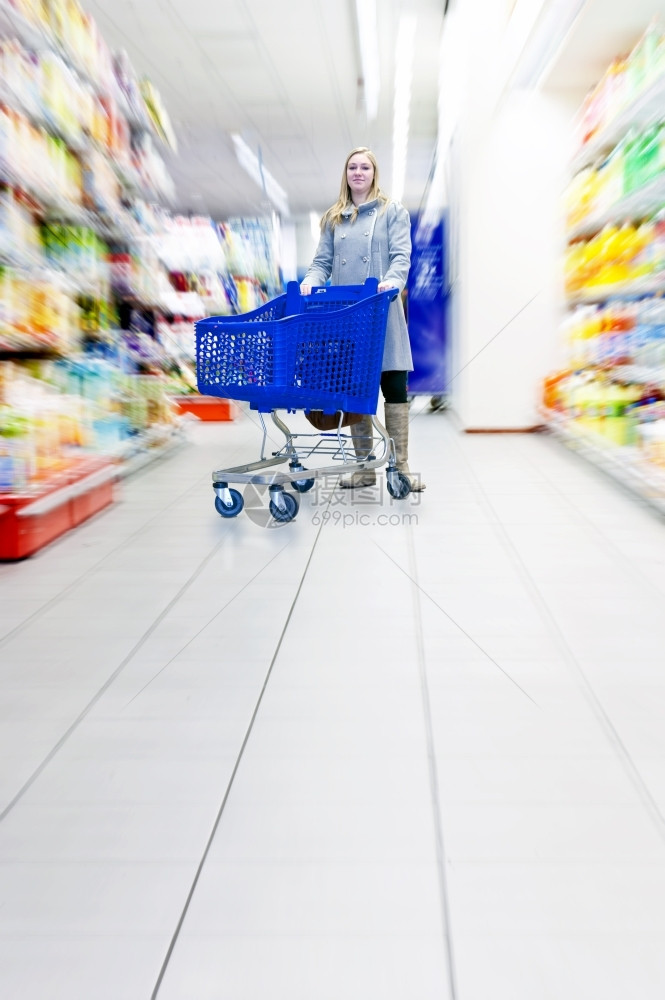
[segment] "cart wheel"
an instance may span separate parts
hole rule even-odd
[[[274,500],[270,500],[269,508],[272,516],[277,522],[288,522],[294,519],[298,512],[299,508],[299,503],[297,497],[293,494],[283,491],[282,496],[284,503],[284,509],[280,508]]]
[[[403,499],[408,496],[411,491],[410,482],[406,475],[398,471],[392,472],[387,472],[387,486],[389,494],[396,499]]]
[[[311,478],[309,479],[304,479],[292,481],[291,485],[300,493],[305,493],[312,489],[315,483],[315,478]]]
[[[235,517],[242,511],[244,504],[243,496],[240,492],[234,489],[229,489],[229,493],[231,497],[231,504],[225,504],[220,496],[215,496],[215,508],[220,515],[225,518],[231,518]]]
[[[291,486],[299,493],[305,493],[312,489],[315,483],[315,478],[302,478],[291,482]],[[298,462],[290,465],[290,471],[293,473],[300,472],[304,473],[308,470]]]

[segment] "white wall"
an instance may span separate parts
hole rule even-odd
[[[292,220],[287,222],[282,222],[280,228],[280,244],[279,251],[283,280],[286,282],[297,280],[297,242],[296,225]]]
[[[296,236],[297,264],[298,276],[301,278],[311,263],[315,251],[318,244],[319,235],[318,226],[318,219],[321,216],[317,216],[317,225],[316,236],[314,233],[310,216],[299,216],[294,219]]]
[[[443,52],[466,48],[465,71],[456,66],[456,123],[446,122],[443,134],[454,137],[446,152],[454,161],[447,171],[453,239],[457,242],[457,258],[453,263],[453,381],[450,387],[451,401],[465,429],[524,429],[539,423],[537,405],[542,377],[556,365],[561,353],[559,327],[563,309],[561,270],[563,246],[560,199],[568,179],[572,118],[584,94],[511,90],[507,84],[524,39],[514,31],[526,22],[517,19],[509,29],[506,8],[492,0],[478,0],[473,18],[458,1],[447,29],[459,37],[444,39]],[[444,119],[451,83],[443,70],[441,100]],[[530,16],[538,0],[529,0]]]

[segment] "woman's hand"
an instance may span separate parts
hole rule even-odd
[[[310,295],[312,290],[312,286],[304,283],[300,285],[300,293],[303,295]]]
[[[398,287],[390,281],[383,281],[378,284],[377,292],[381,292]]]

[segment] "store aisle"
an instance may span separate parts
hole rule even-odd
[[[544,436],[461,436],[448,415],[413,413],[413,468],[424,470],[428,491],[401,501],[318,488],[304,497],[295,523],[266,528],[259,512],[226,522],[214,513],[210,471],[254,458],[260,438],[249,415],[229,425],[190,425],[188,445],[124,483],[119,504],[25,563],[0,566],[0,995],[6,1000],[400,1000],[626,1000],[656,1000],[665,994],[665,831],[664,522]]]

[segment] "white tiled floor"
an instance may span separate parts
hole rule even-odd
[[[0,992],[3,1000],[637,1000],[663,1000],[665,978],[665,522],[545,436],[460,436],[451,418],[414,405],[411,466],[424,471],[429,490],[398,503],[383,489],[355,497],[317,487],[304,497],[295,523],[265,528],[246,514],[227,522],[215,514],[209,473],[257,457],[260,437],[248,414],[229,425],[190,425],[188,445],[124,483],[117,505],[25,563],[0,566]]]

